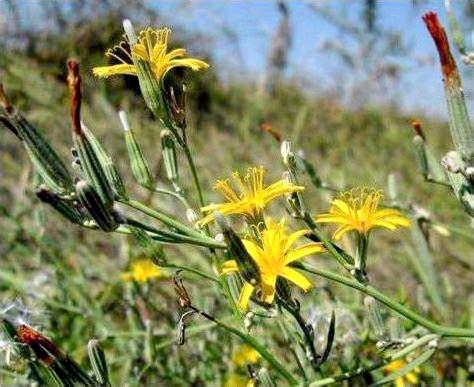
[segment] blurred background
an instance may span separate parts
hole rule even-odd
[[[472,240],[464,212],[443,187],[426,184],[418,171],[412,145],[411,118],[422,119],[429,142],[440,156],[451,148],[441,75],[436,50],[420,16],[427,11],[436,11],[444,25],[448,24],[443,1],[252,1],[38,0],[0,0],[0,77],[13,103],[42,130],[65,160],[69,160],[70,141],[65,61],[72,56],[80,61],[83,80],[85,121],[112,154],[132,193],[151,205],[156,204],[185,219],[183,211],[169,198],[153,197],[132,181],[116,110],[125,108],[159,180],[164,184],[158,126],[144,106],[135,77],[120,77],[105,81],[92,78],[91,68],[108,63],[103,52],[121,40],[123,18],[129,18],[137,29],[146,26],[173,28],[172,46],[186,47],[192,56],[205,59],[212,67],[204,73],[189,74],[188,91],[189,134],[209,201],[219,198],[211,189],[214,181],[249,165],[263,165],[268,168],[269,180],[280,177],[278,137],[291,140],[315,166],[319,178],[338,189],[358,185],[372,185],[386,190],[389,177],[396,183],[400,201],[424,207],[438,223],[453,225],[449,236],[434,233],[427,247],[433,278],[427,280],[418,260],[417,237],[408,231],[393,236],[383,232],[372,248],[371,276],[378,286],[436,318],[460,326],[470,318],[468,304],[474,290],[472,280],[464,273],[472,268]],[[69,224],[34,198],[36,177],[20,144],[10,132],[0,129],[0,295],[5,309],[12,307],[36,321],[78,359],[83,359],[86,340],[95,336],[103,340],[113,359],[110,366],[117,372],[116,381],[135,371],[136,358],[127,359],[127,353],[141,353],[133,339],[143,334],[124,327],[123,317],[139,297],[143,302],[153,290],[162,301],[160,318],[171,324],[175,317],[172,290],[155,284],[137,294],[123,288],[119,276],[139,254],[128,239],[83,230]],[[473,48],[474,1],[453,1],[451,7],[461,26],[468,48]],[[451,45],[463,78],[468,107],[473,114],[474,78]],[[184,365],[174,365],[187,381],[226,373],[222,368],[193,372]],[[331,192],[315,192],[311,199],[314,210],[325,210]],[[178,259],[195,256],[191,249],[176,247],[169,249]],[[169,350],[187,360],[204,355],[196,349],[183,354],[170,345]],[[200,289],[204,305],[215,305],[205,289]],[[180,177],[185,188],[192,187],[184,167]],[[428,306],[430,298],[441,298],[435,311]],[[219,360],[222,353],[209,351],[205,356]],[[158,328],[158,335],[170,339],[169,330]],[[321,305],[329,301],[321,295]],[[2,377],[10,377],[3,368]],[[206,340],[217,341],[211,334]]]

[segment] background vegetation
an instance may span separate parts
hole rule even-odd
[[[359,185],[382,187],[390,200],[389,179],[398,192],[397,200],[408,206],[417,206],[429,212],[433,223],[449,228],[447,233],[430,228],[428,249],[420,253],[419,236],[409,230],[393,235],[381,232],[371,248],[370,281],[394,297],[443,323],[458,326],[471,326],[474,288],[471,274],[473,237],[465,214],[445,187],[425,183],[418,169],[412,143],[411,116],[391,107],[369,104],[351,107],[330,93],[315,95],[304,91],[300,81],[283,77],[284,57],[276,41],[270,54],[266,82],[221,82],[214,69],[189,81],[188,131],[208,201],[218,198],[211,189],[214,181],[248,165],[264,165],[268,170],[268,182],[281,176],[279,143],[265,128],[269,127],[303,151],[323,182],[339,189]],[[231,361],[238,341],[195,316],[185,346],[175,345],[177,306],[170,276],[139,285],[123,282],[120,276],[141,253],[131,238],[87,231],[71,225],[36,199],[33,191],[37,178],[22,147],[10,132],[1,129],[0,134],[0,299],[0,314],[19,316],[37,327],[80,363],[87,364],[86,341],[97,337],[105,350],[114,385],[188,385],[219,385],[236,369],[244,376],[246,372]],[[51,5],[50,14],[58,26],[41,32],[40,38],[26,29],[9,30],[1,40],[0,63],[2,82],[14,102],[67,159],[71,147],[65,60],[74,55],[82,64],[84,84],[83,119],[113,155],[129,191],[152,206],[158,206],[186,220],[185,210],[171,198],[152,194],[138,187],[131,176],[117,113],[118,108],[125,109],[158,179],[165,186],[159,140],[160,126],[145,108],[134,79],[118,79],[107,83],[92,78],[89,69],[103,62],[103,51],[121,36],[120,21],[125,16],[120,2],[100,2],[101,9],[92,11],[94,2],[71,2],[71,11]],[[350,368],[360,361],[377,357],[367,320],[363,318],[362,296],[319,278],[304,311],[324,337],[331,309],[335,309],[337,322],[336,339],[328,368]],[[447,379],[466,385],[473,376],[472,349],[447,345],[422,370],[422,378],[429,386]],[[182,276],[197,305],[224,319],[214,292],[188,273]],[[440,155],[451,149],[447,124],[433,117],[416,117],[422,120],[431,145]],[[200,252],[188,247],[166,247],[172,260],[209,270]],[[6,385],[28,384],[22,364],[2,359],[0,383]],[[280,328],[257,316],[253,323],[261,329],[271,329],[268,345],[285,352],[286,339]],[[157,13],[138,2],[126,2],[143,24],[157,24]],[[314,210],[325,211],[333,192],[312,187],[311,205]],[[391,330],[409,331],[412,324],[386,313],[386,321]],[[180,180],[185,190],[191,188],[190,177],[182,167]],[[323,255],[313,259],[315,264],[332,268],[333,263]],[[364,39],[371,38],[371,17],[366,14]],[[21,20],[21,10],[15,2],[7,2],[17,13]],[[191,43],[206,56],[206,47]],[[369,376],[353,383],[368,383]],[[423,265],[431,267],[427,279]],[[308,175],[304,185],[313,186]],[[184,31],[179,36],[188,43]],[[440,298],[434,308],[432,298]],[[280,27],[284,28],[284,10]],[[283,209],[273,206],[275,213]]]

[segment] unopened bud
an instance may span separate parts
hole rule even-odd
[[[148,163],[136,138],[133,130],[131,129],[124,111],[119,111],[119,118],[124,131],[125,142],[133,175],[140,185],[149,188],[153,186],[154,182]]]
[[[160,133],[161,140],[162,152],[163,160],[168,180],[174,182],[178,180],[178,170],[177,153],[175,141],[173,135],[170,130],[165,129]]]
[[[116,229],[118,225],[109,207],[103,203],[100,196],[93,186],[83,180],[81,180],[76,183],[76,192],[81,204],[83,205],[92,219],[96,222],[98,227],[105,231],[112,231]]]
[[[386,335],[383,319],[380,310],[379,306],[376,300],[372,297],[366,296],[364,299],[364,305],[366,309],[369,321],[377,338],[384,338]]]
[[[106,362],[104,351],[102,349],[98,340],[93,339],[89,341],[87,346],[89,359],[91,364],[94,375],[97,381],[100,386],[109,386],[110,384],[108,374],[108,368]]]
[[[124,19],[123,22],[123,27],[129,43],[130,45],[131,46],[137,43],[137,37],[132,24],[130,20],[128,19]]]
[[[186,217],[189,223],[194,224],[198,221],[198,216],[195,210],[191,208],[188,208],[186,211]]]
[[[291,151],[291,142],[287,140],[286,140],[281,143],[281,154],[283,161],[283,163],[287,166],[288,166],[290,159],[290,157],[293,157],[293,153]]]

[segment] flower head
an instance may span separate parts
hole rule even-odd
[[[151,260],[147,259],[141,259],[132,263],[131,270],[122,274],[121,277],[122,280],[128,282],[135,281],[140,283],[144,283],[153,278],[157,278],[164,277],[166,274],[164,270],[154,264]]]
[[[409,227],[410,223],[409,219],[395,209],[380,209],[379,205],[382,195],[378,190],[359,187],[344,193],[332,201],[329,213],[327,213],[316,216],[316,222],[321,223],[334,223],[341,224],[334,234],[334,239],[338,240],[347,232],[355,230],[361,234],[367,235],[371,229],[378,227],[383,227],[391,230],[395,230],[399,227]]]
[[[418,385],[419,380],[418,375],[420,371],[419,367],[415,367],[412,371],[406,374],[395,379],[395,387],[404,387],[406,386],[405,382],[407,382],[411,385]],[[390,363],[382,369],[387,374],[393,373],[401,369],[407,365],[407,361],[399,359]]]
[[[119,44],[106,52],[106,56],[115,59],[119,63],[108,66],[94,67],[93,74],[100,78],[106,78],[116,75],[137,75],[136,61],[143,61],[149,63],[152,71],[158,80],[162,80],[170,69],[178,67],[186,67],[196,71],[210,67],[206,62],[198,59],[185,57],[186,50],[182,48],[178,48],[168,52],[168,42],[171,31],[169,28],[156,29],[148,28],[140,32],[137,42],[130,47],[128,41],[124,40]]]
[[[268,304],[272,303],[275,295],[277,279],[280,277],[287,279],[305,291],[309,290],[312,285],[310,281],[295,269],[289,265],[294,262],[314,253],[324,252],[324,249],[320,243],[311,242],[295,248],[293,248],[294,243],[303,236],[308,233],[308,230],[300,230],[286,235],[285,218],[277,223],[270,219],[267,223],[267,227],[260,234],[259,242],[246,239],[242,241],[246,249],[258,268],[260,275],[261,282],[260,287],[260,297],[262,301]],[[255,288],[253,284],[245,282],[240,294],[238,304],[239,308],[243,310],[247,309],[249,300]],[[231,260],[224,263],[222,269],[222,273],[228,273],[235,272],[239,270],[236,260]]]
[[[215,190],[219,192],[226,198],[227,202],[218,204],[214,204],[206,206],[201,209],[204,213],[209,213],[197,224],[201,227],[214,220],[213,211],[220,211],[223,215],[236,214],[241,214],[249,218],[254,220],[262,218],[262,212],[266,205],[274,199],[280,196],[297,192],[302,191],[304,187],[294,185],[283,180],[280,180],[270,185],[265,187],[263,179],[265,171],[263,167],[249,167],[246,174],[243,178],[237,171],[232,174],[236,189],[228,180],[218,180],[214,187]]]
[[[239,346],[233,354],[232,359],[232,363],[237,366],[244,366],[248,364],[254,364],[258,362],[261,356],[259,352],[252,347],[246,344],[242,344],[244,345]]]
[[[233,374],[230,374],[226,381],[224,385],[224,387],[255,387],[255,383],[252,378],[251,380],[249,377],[245,377],[236,373],[231,373]]]

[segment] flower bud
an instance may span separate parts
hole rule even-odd
[[[186,217],[189,223],[193,224],[194,226],[198,220],[199,219],[197,214],[195,210],[191,208],[188,208],[186,211]]]
[[[77,224],[83,225],[86,219],[79,209],[72,200],[67,200],[62,198],[54,192],[50,191],[43,185],[38,188],[36,195],[41,201],[50,205],[63,216],[70,221]]]
[[[217,223],[221,229],[224,236],[224,239],[231,255],[236,261],[239,268],[239,271],[244,279],[251,284],[255,284],[260,278],[259,270],[255,263],[247,251],[241,240],[231,227],[227,221],[219,211],[215,211],[214,216]]]
[[[178,172],[177,154],[175,141],[172,134],[173,133],[169,130],[166,129],[161,131],[160,138],[161,136],[162,155],[167,177],[171,182],[177,181],[179,177]]]
[[[93,339],[88,342],[87,349],[89,358],[95,378],[100,386],[110,386],[109,378],[108,373],[108,368],[106,362],[104,351],[102,349],[98,340]]]
[[[118,226],[118,224],[114,217],[110,207],[105,205],[97,191],[95,190],[94,186],[83,180],[81,180],[76,183],[76,192],[80,202],[87,211],[90,216],[96,223],[98,227],[104,231],[114,231]]]
[[[133,175],[140,185],[148,188],[152,188],[154,184],[154,180],[151,173],[148,163],[144,156],[140,146],[135,137],[134,133],[131,129],[124,111],[120,111],[119,116],[124,132],[126,146]]]
[[[375,334],[378,339],[383,339],[386,337],[386,333],[383,320],[379,306],[376,300],[373,297],[367,296],[364,299],[364,304],[367,314],[370,323]]]
[[[281,155],[283,160],[283,164],[288,165],[289,161],[289,158],[292,153],[291,150],[291,142],[286,140],[281,143]]]

